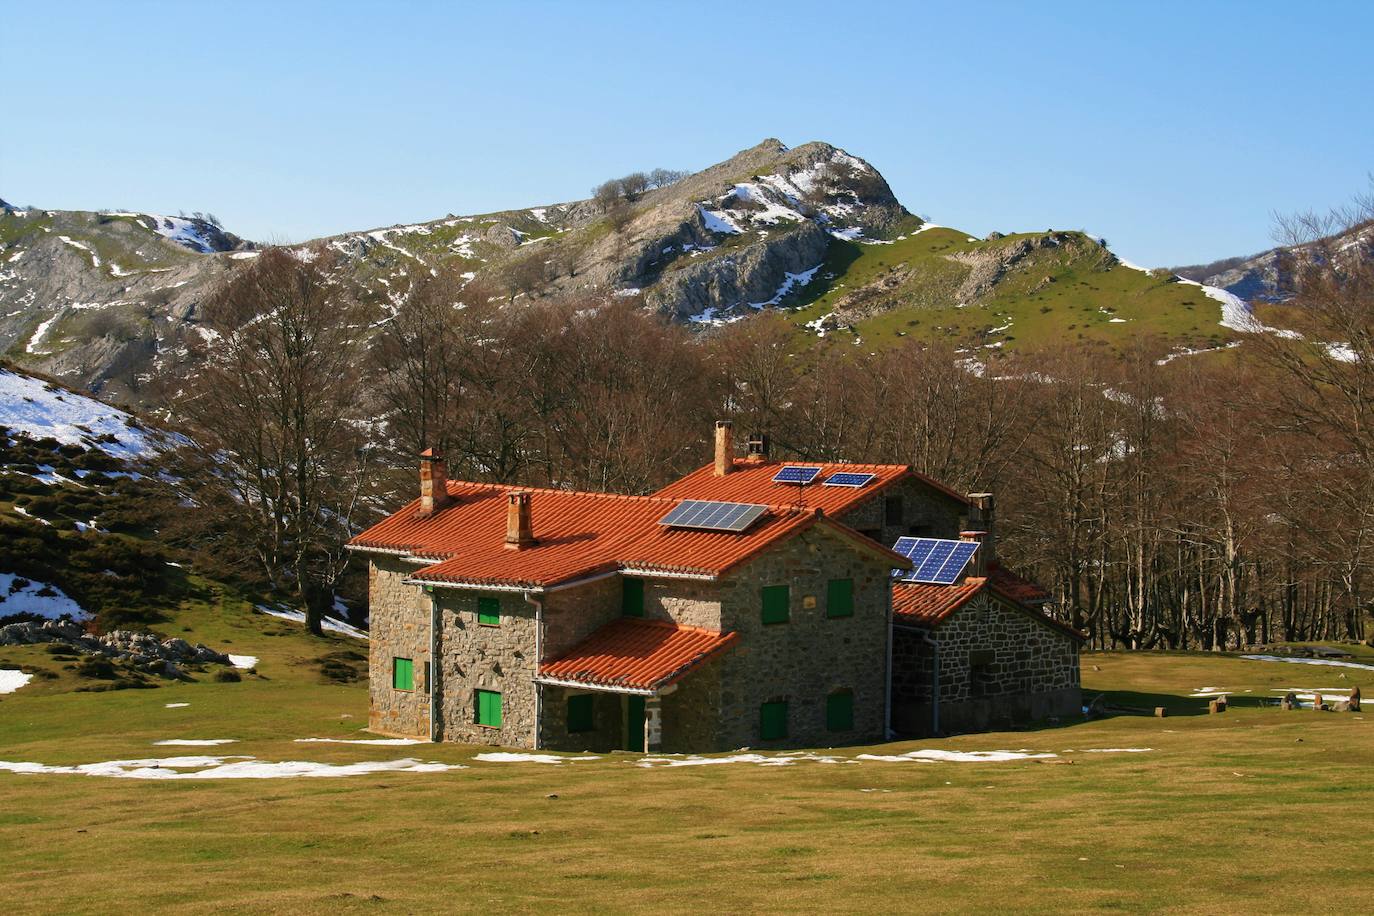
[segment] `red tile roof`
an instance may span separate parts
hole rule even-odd
[[[808,508],[819,507],[829,515],[839,515],[883,489],[902,480],[917,479],[961,504],[967,504],[966,497],[937,481],[917,473],[909,465],[888,465],[812,462],[754,461],[736,458],[731,474],[716,477],[713,464],[699,469],[657,491],[653,496],[679,499],[688,498],[788,505],[795,505],[801,499]],[[818,467],[822,470],[813,483],[801,488],[794,484],[773,483],[773,478],[784,465]],[[835,472],[872,473],[876,478],[863,488],[826,486],[822,483]]]
[[[982,578],[967,578],[963,582],[952,585],[898,582],[893,584],[893,615],[898,622],[919,626],[935,627],[982,590],[987,580]]]
[[[1040,585],[1024,578],[995,561],[989,564],[989,577],[995,589],[1001,594],[1017,602],[1028,604],[1037,604],[1052,601],[1052,595]]]
[[[971,599],[986,588],[1015,608],[1042,623],[1081,640],[1085,639],[1084,635],[1065,624],[1050,617],[1002,589],[998,574],[1008,576],[1025,589],[1032,589],[1043,594],[1043,589],[1009,572],[998,570],[989,578],[969,578],[953,585],[901,582],[893,584],[893,616],[896,623],[929,628],[937,627]]]
[[[735,633],[722,633],[664,622],[622,617],[603,626],[561,657],[541,665],[539,672],[541,678],[599,687],[646,691],[658,690],[679,680],[693,668],[739,639]]]
[[[536,544],[516,550],[505,545],[508,486],[450,481],[447,488],[455,502],[430,518],[419,518],[418,499],[353,539],[350,546],[411,554],[441,561],[416,573],[414,578],[429,581],[523,587],[546,587],[588,575],[625,568],[649,571],[718,576],[777,541],[820,523],[851,539],[860,548],[879,552],[897,566],[909,566],[909,562],[816,511],[776,505],[744,533],[668,528],[657,523],[679,502],[673,499],[529,488],[531,524]]]

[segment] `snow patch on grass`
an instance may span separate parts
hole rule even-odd
[[[12,693],[28,684],[32,678],[32,675],[16,669],[0,669],[0,694],[7,694]]]
[[[568,762],[596,760],[600,758],[593,756],[574,757],[557,755],[514,752],[485,752],[475,755],[474,760],[485,762],[524,762],[544,764],[562,764]]]
[[[1020,760],[1057,758],[1057,754],[1049,752],[1038,753],[1027,751],[952,751],[933,749],[922,749],[898,755],[859,754],[856,759],[863,760],[889,762],[1003,762]]]
[[[241,669],[252,669],[258,664],[259,660],[257,656],[239,655],[229,654],[228,657],[233,667]]]
[[[411,758],[389,761],[367,761],[349,764],[327,764],[302,761],[265,762],[249,756],[193,756],[121,760],[71,766],[54,766],[37,763],[0,761],[0,770],[23,775],[52,774],[98,776],[102,777],[159,780],[310,778],[332,778],[380,773],[431,773],[468,768],[462,765],[419,761]]]
[[[408,738],[374,739],[309,738],[295,739],[295,743],[326,743],[379,746],[403,746],[427,743],[420,739]]]
[[[1355,662],[1325,659],[1286,657],[1267,655],[1241,655],[1241,659],[1271,662],[1349,668],[1367,670],[1374,670],[1374,665]]]
[[[214,746],[232,743],[236,743],[237,739],[169,739],[152,742],[156,746]]]

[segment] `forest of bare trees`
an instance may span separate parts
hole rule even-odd
[[[302,593],[339,574],[333,563],[365,471],[373,509],[393,509],[414,492],[414,455],[428,446],[443,451],[456,478],[644,494],[706,461],[712,420],[730,417],[741,430],[767,432],[780,455],[810,460],[905,463],[958,489],[994,491],[999,497],[999,550],[1006,561],[1052,590],[1059,616],[1090,634],[1092,646],[1137,649],[1229,649],[1278,641],[1365,638],[1374,547],[1374,270],[1316,245],[1311,258],[1295,268],[1300,296],[1286,307],[1302,335],[1254,334],[1239,348],[1165,361],[1163,342],[1140,340],[1124,352],[1084,347],[1006,355],[987,367],[971,364],[957,345],[912,343],[874,352],[846,340],[808,341],[782,316],[766,313],[704,335],[666,324],[628,299],[552,301],[531,308],[442,269],[416,283],[366,347],[341,324],[320,264],[267,254],[216,302],[218,356],[187,404],[210,446],[233,457],[229,476],[260,533],[264,563],[286,569]],[[257,300],[273,302],[271,321],[233,311]],[[309,487],[310,474],[329,474],[329,488]],[[382,455],[379,469],[368,471],[372,446]],[[265,287],[283,282],[293,294],[270,294]]]

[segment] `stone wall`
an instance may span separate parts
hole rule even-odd
[[[523,599],[523,593],[435,588],[442,619],[439,648],[441,674],[438,685],[440,739],[467,743],[534,748],[535,722],[535,608]],[[478,689],[500,692],[502,699],[502,725],[498,728],[476,723],[476,693]],[[481,625],[477,621],[478,598],[496,598],[500,605],[500,626]]]
[[[1034,616],[984,592],[955,612],[932,632],[940,647],[939,727],[943,733],[985,730],[994,726],[1080,713],[1079,642],[1068,634],[1037,620]],[[933,652],[916,631],[899,627],[894,634],[894,728],[909,735],[930,733]]]
[[[621,579],[617,574],[572,587],[551,592],[542,597],[544,608],[544,630],[541,648],[543,661],[560,657],[601,626],[621,616]]]
[[[720,663],[720,722],[714,745],[716,749],[840,745],[880,739],[884,732],[890,564],[822,526],[815,526],[778,547],[762,554],[720,581],[722,629],[740,633],[740,642],[725,653]],[[826,697],[836,688],[854,691],[854,729],[844,732],[829,732],[825,720]],[[764,585],[790,586],[790,620],[786,623],[762,624],[760,591]],[[834,578],[853,578],[855,614],[844,618],[826,618],[827,581]],[[774,700],[788,701],[788,738],[764,742],[761,736],[761,704]],[[672,741],[671,727],[665,727],[664,743]]]
[[[625,698],[624,694],[549,686],[543,686],[543,715],[541,725],[541,748],[575,752],[584,751],[602,753],[625,748]],[[567,699],[576,695],[589,695],[593,697],[594,730],[570,733],[567,724]]]
[[[685,626],[690,626],[717,631],[721,631],[721,603],[718,583],[685,579],[644,578],[644,618],[668,621]]]
[[[842,515],[837,515],[836,519],[846,525],[864,533],[889,547],[901,536],[914,536],[953,539],[958,537],[968,510],[965,504],[917,479],[910,479],[884,489]],[[886,514],[889,499],[901,499],[901,521],[889,523]]]
[[[403,584],[402,580],[422,567],[387,555],[369,555],[369,593],[370,635],[369,656],[370,730],[385,734],[412,737],[429,737],[430,697],[427,675],[430,659],[430,635],[431,605],[428,597],[419,587]],[[414,690],[404,691],[393,689],[393,664],[396,657],[412,659],[414,674]]]
[[[725,649],[723,653],[695,668],[676,685],[672,692],[661,697],[661,751],[665,753],[694,753],[725,747],[720,736],[722,727],[721,690],[722,672],[727,659],[740,648],[736,645]]]

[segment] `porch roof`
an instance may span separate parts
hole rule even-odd
[[[604,625],[560,657],[540,665],[538,680],[546,682],[628,693],[653,694],[675,683],[709,658],[737,641],[737,633],[722,633],[701,628],[677,625],[669,622],[634,618],[621,618]]]

